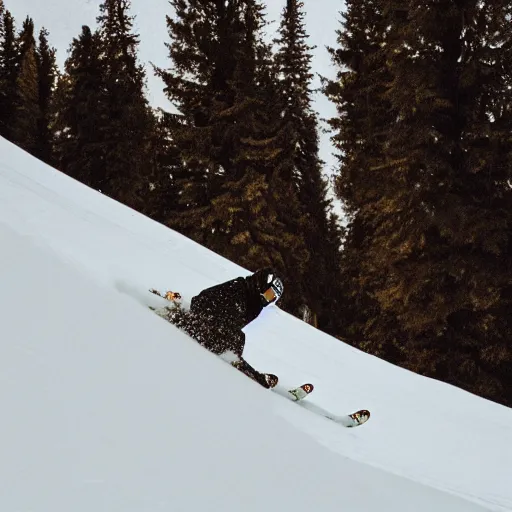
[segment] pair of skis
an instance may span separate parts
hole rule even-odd
[[[367,410],[360,410],[354,413],[346,415],[336,415],[324,409],[317,405],[303,400],[314,390],[314,385],[307,383],[297,388],[291,389],[285,389],[279,386],[272,388],[273,391],[290,400],[296,402],[300,402],[300,405],[312,412],[331,420],[335,423],[350,428],[359,426],[367,422],[370,417],[370,412]]]

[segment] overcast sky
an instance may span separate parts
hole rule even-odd
[[[50,44],[57,48],[58,65],[62,66],[67,56],[67,51],[73,38],[79,35],[84,24],[94,27],[101,0],[5,0],[6,7],[10,10],[20,28],[24,18],[29,15],[33,18],[37,28],[46,27],[50,33]],[[165,21],[165,14],[171,14],[171,9],[167,0],[132,0],[132,12],[136,17],[135,30],[140,34],[141,40],[139,57],[142,62],[152,62],[158,66],[166,68],[170,64],[164,43],[169,41]],[[306,18],[307,30],[311,37],[310,44],[316,47],[313,63],[313,72],[326,76],[333,76],[334,70],[324,46],[333,46],[336,42],[335,30],[339,28],[340,12],[344,7],[344,0],[304,0],[307,14]],[[163,83],[148,68],[148,92],[152,105],[166,108],[168,104],[163,92]],[[266,0],[268,20],[277,20],[267,31],[277,28],[280,15],[286,0]],[[327,118],[335,115],[335,108],[322,94],[316,94],[315,99],[315,106],[321,117]],[[328,135],[322,135],[321,156],[326,163],[327,173],[335,165]],[[318,81],[313,85],[318,86]]]

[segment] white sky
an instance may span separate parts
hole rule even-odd
[[[6,6],[13,14],[19,28],[27,14],[33,18],[37,28],[46,27],[50,33],[50,44],[57,48],[59,65],[62,65],[66,58],[68,49],[72,39],[80,34],[82,24],[94,26],[101,0],[5,0]],[[167,0],[132,0],[132,12],[136,17],[136,30],[141,36],[139,59],[143,62],[151,62],[161,67],[168,67],[170,63],[164,43],[169,41],[164,15],[172,13]],[[307,30],[311,37],[310,44],[317,47],[313,64],[313,72],[329,77],[334,74],[325,46],[334,46],[336,42],[335,30],[339,28],[340,12],[344,7],[344,2],[340,0],[305,0]],[[155,106],[168,107],[168,103],[163,92],[163,83],[148,70],[148,86],[151,103]],[[322,95],[318,93],[315,97],[315,105],[321,118],[327,118],[335,115],[335,107]],[[326,171],[330,171],[335,164],[328,135],[321,134],[321,157],[326,163]],[[271,26],[277,28],[280,16],[286,0],[267,0],[268,20],[278,20]],[[314,86],[320,85],[317,79]]]

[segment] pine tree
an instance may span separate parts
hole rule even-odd
[[[105,79],[105,74],[101,60],[101,43],[99,35],[91,32],[89,26],[83,26],[81,35],[71,43],[70,55],[65,64],[65,72],[59,79],[55,99],[56,121],[55,119],[57,165],[59,169],[74,178],[97,190],[102,190],[105,182],[105,174],[104,127],[108,120]]]
[[[335,180],[336,195],[342,200],[348,223],[344,237],[341,263],[342,303],[339,313],[342,338],[391,360],[397,357],[395,345],[391,342],[385,349],[381,346],[370,348],[359,343],[369,337],[374,330],[374,319],[379,318],[386,327],[397,325],[393,315],[383,312],[375,296],[384,272],[373,261],[373,254],[369,252],[379,221],[382,201],[392,184],[388,178],[388,169],[384,154],[391,115],[389,101],[386,96],[386,85],[390,79],[385,55],[387,23],[382,2],[370,0],[365,2],[349,1],[343,16],[342,27],[337,33],[338,48],[329,48],[332,60],[338,70],[335,80],[324,80],[324,92],[337,107],[338,116],[328,121],[334,133],[332,138],[341,168]]]
[[[166,84],[165,92],[178,110],[179,114],[167,114],[166,118],[172,139],[183,163],[183,172],[176,174],[176,180],[181,190],[181,203],[185,212],[170,219],[171,225],[200,243],[219,250],[222,243],[215,244],[219,230],[214,226],[207,230],[204,220],[212,205],[212,199],[219,195],[223,179],[231,176],[231,163],[227,151],[228,143],[225,139],[229,122],[219,114],[233,105],[234,95],[232,80],[236,64],[235,53],[239,43],[240,15],[236,2],[220,2],[174,0],[171,4],[174,10],[174,17],[166,17],[171,43],[167,43],[173,68],[166,71],[158,68],[157,72]]]
[[[336,288],[339,284],[338,276],[339,262],[337,258],[332,258],[332,250],[339,250],[340,241],[332,238],[329,223],[330,202],[326,199],[327,185],[322,176],[322,163],[319,158],[318,119],[312,107],[312,79],[311,64],[313,48],[307,45],[308,35],[305,30],[304,17],[304,4],[298,0],[287,0],[282,16],[279,37],[275,42],[278,46],[275,62],[279,79],[278,92],[281,104],[281,114],[283,126],[283,134],[280,172],[284,183],[293,184],[291,194],[297,195],[298,208],[289,209],[291,201],[285,201],[290,224],[295,224],[297,230],[302,236],[310,254],[301,273],[298,268],[294,273],[303,283],[303,294],[309,308],[314,314],[321,327],[327,324],[333,315],[331,298],[336,295]]]
[[[343,64],[350,63],[350,70],[341,72],[341,87],[331,89],[341,114],[335,125],[343,164],[338,189],[354,216],[348,241],[363,254],[352,282],[353,293],[366,292],[362,332],[367,339],[366,348],[421,373],[444,380],[504,403],[512,403],[510,373],[512,358],[510,319],[502,313],[510,306],[510,139],[511,118],[510,49],[512,43],[509,2],[429,2],[421,4],[403,0],[392,3],[379,2],[366,17],[355,2],[348,8],[354,23],[345,34],[342,48],[335,54]],[[379,31],[365,30],[371,14],[382,17]],[[353,48],[363,48],[362,40],[371,45],[358,55]],[[386,113],[389,121],[386,127],[379,113]]]
[[[132,32],[134,18],[129,14],[130,4],[127,0],[107,0],[100,5],[99,28],[94,34],[88,27],[84,27],[80,38],[73,42],[71,55],[66,64],[66,72],[60,81],[56,100],[59,112],[56,125],[59,131],[58,150],[61,169],[92,187],[140,211],[144,211],[154,169],[155,161],[151,143],[155,140],[156,120],[144,95],[145,75],[143,68],[137,61],[138,36]]]
[[[394,78],[388,93],[399,119],[390,132],[390,158],[405,150],[407,157],[392,172],[412,185],[407,196],[394,196],[408,221],[398,232],[387,253],[395,271],[379,295],[379,302],[399,315],[409,337],[407,365],[497,400],[511,402],[510,379],[496,369],[512,365],[511,321],[496,314],[505,304],[503,296],[510,283],[510,264],[508,259],[510,204],[510,160],[512,146],[507,134],[512,127],[511,104],[510,46],[512,42],[510,26],[511,7],[508,2],[474,2],[464,6],[449,1],[447,10],[408,8],[407,23],[394,32],[389,51],[395,53],[391,68]]]
[[[53,164],[53,134],[50,127],[52,115],[51,105],[58,72],[56,62],[56,50],[50,47],[48,41],[48,30],[42,29],[39,35],[39,43],[36,56],[37,60],[39,95],[39,104],[40,116],[38,126],[38,131],[35,156],[49,164]]]
[[[15,105],[16,103],[16,83],[19,67],[18,44],[14,20],[10,12],[5,10],[3,2],[0,5],[0,65],[0,135],[11,141],[14,139],[13,128],[15,123],[16,115]]]
[[[265,22],[261,3],[252,0],[208,1],[186,1],[176,0],[172,3],[176,16],[167,19],[171,41],[168,46],[174,67],[169,71],[158,70],[158,74],[164,79],[168,96],[180,113],[168,116],[170,130],[184,166],[178,181],[182,191],[181,201],[185,211],[169,221],[171,225],[202,244],[251,269],[264,265],[274,265],[285,271],[284,255],[295,243],[295,237],[279,218],[276,206],[281,200],[273,171],[280,151],[278,113],[271,111],[277,99],[271,95],[275,82],[270,65],[269,48],[262,41],[261,32]]]
[[[19,69],[16,81],[16,97],[15,102],[16,116],[13,122],[13,142],[32,154],[36,154],[37,144],[38,128],[41,114],[39,106],[39,87],[36,48],[34,33],[34,24],[32,19],[27,17],[23,24],[23,28],[19,35]]]
[[[177,183],[176,177],[181,167],[178,150],[174,145],[166,122],[159,111],[155,116],[155,124],[150,144],[152,161],[148,168],[151,172],[147,176],[149,185],[144,196],[144,206],[141,212],[158,222],[165,223],[180,208],[179,201],[179,194],[180,190]]]
[[[148,166],[151,154],[150,144],[155,121],[144,94],[145,74],[143,67],[137,60],[138,35],[133,33],[134,18],[129,13],[131,6],[129,0],[105,0],[100,7],[100,15],[97,20],[102,47],[102,68],[104,75],[107,114],[108,118],[102,129],[103,133],[105,177],[103,185],[103,192],[139,210],[143,209],[144,205],[143,197],[150,185],[147,177],[152,173]]]
[[[32,19],[27,16],[20,34],[16,37],[14,21],[9,11],[4,11],[2,2],[0,6],[0,74],[0,110],[2,114],[0,125],[0,134],[19,145],[37,157],[49,163],[51,162],[52,143],[50,129],[50,101],[57,71],[55,60],[55,51],[49,48],[47,38],[48,34],[44,29],[40,34],[40,44],[37,48],[34,36],[34,24]]]
[[[235,105],[237,109],[236,129],[234,143],[236,154],[233,167],[241,178],[240,182],[248,185],[247,189],[258,191],[259,202],[248,195],[246,205],[242,204],[239,212],[230,217],[231,227],[229,231],[231,251],[227,253],[228,257],[251,269],[271,264],[280,271],[286,283],[287,291],[280,305],[290,312],[297,313],[299,307],[304,301],[301,278],[309,253],[306,248],[301,225],[303,217],[300,207],[296,185],[286,172],[283,162],[283,142],[287,135],[281,117],[279,90],[270,47],[262,41],[261,31],[265,25],[264,8],[257,2],[246,2],[243,14],[243,30],[234,77],[236,93]],[[225,191],[225,205],[236,204],[239,197],[236,183],[224,185]]]

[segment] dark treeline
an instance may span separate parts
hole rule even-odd
[[[366,350],[419,373],[444,380],[489,398],[512,406],[512,157],[512,4],[507,0],[350,1],[347,6],[342,27],[338,34],[338,48],[331,49],[332,58],[339,71],[335,80],[326,82],[326,92],[338,107],[338,118],[330,120],[341,166],[336,185],[338,196],[343,200],[350,220],[342,258],[342,280],[344,284],[343,336]]]
[[[129,0],[104,0],[99,9],[96,28],[84,27],[71,43],[64,69],[59,70],[47,30],[34,34],[34,22],[29,16],[19,26],[0,0],[0,135],[72,177],[178,231],[250,270],[271,264],[281,270],[287,286],[282,307],[355,346],[424,375],[437,378],[502,403],[512,406],[512,170],[512,8],[506,0],[346,1],[336,47],[328,49],[338,73],[334,79],[324,79],[324,93],[337,107],[338,115],[329,121],[339,162],[334,190],[344,206],[348,224],[342,229],[328,199],[323,163],[319,157],[319,119],[312,105],[312,52],[305,27],[303,1],[287,0],[274,41],[265,38],[266,23],[263,0],[171,0],[167,19],[169,63],[166,69],[154,68],[174,109],[168,113],[151,108],[145,94],[146,72],[137,55],[139,42]]]

